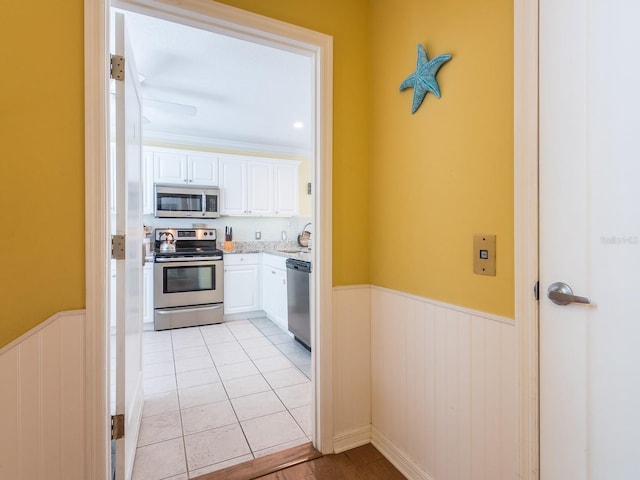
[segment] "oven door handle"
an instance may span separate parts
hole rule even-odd
[[[192,257],[156,257],[155,260],[156,263],[184,262],[185,263],[191,262],[210,261],[220,261],[224,258],[221,256],[194,256]]]
[[[213,305],[207,305],[188,307],[179,307],[165,308],[155,309],[155,314],[170,314],[174,312],[188,313],[209,310],[213,310],[218,309],[224,306],[221,304],[215,304]]]

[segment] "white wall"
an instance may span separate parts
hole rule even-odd
[[[517,478],[517,339],[514,321],[377,287],[371,287],[371,317],[372,443],[408,477],[441,480],[503,480]]]
[[[333,291],[333,347],[334,357],[333,361],[334,415],[334,451],[339,452],[370,442],[371,406],[371,370],[370,289],[368,285],[361,286],[335,287]]]
[[[0,478],[19,480],[84,480],[85,451],[84,380],[84,311],[60,312],[10,344],[0,349],[0,444]]]

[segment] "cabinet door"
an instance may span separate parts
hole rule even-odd
[[[187,161],[188,173],[187,171],[188,182],[195,185],[218,186],[218,160],[217,156],[205,155],[193,155],[189,154],[187,157]]]
[[[279,323],[282,328],[286,330],[288,329],[288,314],[287,291],[287,278],[286,271],[281,270],[277,270],[275,275],[276,285],[276,296],[275,315],[277,323]]]
[[[182,184],[187,183],[187,156],[184,154],[161,152],[154,152],[154,181],[157,183],[165,183]]]
[[[263,309],[269,318],[286,332],[288,328],[287,323],[287,292],[286,261],[285,257],[280,257],[267,254],[263,254],[262,261],[262,289],[263,293],[262,300]]]
[[[284,216],[286,217],[298,215],[299,182],[297,165],[281,164],[274,164],[274,214],[277,216]]]
[[[263,309],[269,318],[273,320],[276,315],[277,306],[276,293],[276,269],[273,268],[267,265],[263,265],[262,272],[262,286],[263,296],[262,303]]]
[[[248,183],[247,187],[248,197],[247,202],[248,212],[250,215],[261,216],[273,215],[273,166],[271,163],[247,161],[247,175]]]
[[[221,203],[221,214],[226,215],[247,215],[246,187],[247,165],[245,161],[220,158],[220,182],[222,202]]]
[[[259,292],[259,265],[246,265],[244,266],[226,266],[224,274],[224,313],[228,314],[248,312],[260,309]]]
[[[144,151],[143,156],[143,183],[142,187],[143,195],[143,214],[154,214],[154,165],[153,152],[149,151]]]

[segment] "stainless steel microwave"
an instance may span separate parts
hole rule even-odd
[[[160,184],[154,184],[154,213],[155,217],[169,218],[216,218],[220,216],[219,210],[220,200],[220,190],[216,187],[188,185],[190,186],[183,186]]]

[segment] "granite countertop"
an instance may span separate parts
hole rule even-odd
[[[311,249],[299,246],[296,242],[276,241],[250,241],[248,242],[233,242],[233,249],[230,251],[225,251],[225,254],[233,254],[266,253],[278,256],[308,261],[312,260]],[[219,244],[219,248],[223,249],[223,244]]]
[[[238,254],[261,253],[266,253],[287,258],[291,258],[308,261],[312,261],[312,253],[310,249],[299,246],[296,242],[274,241],[253,241],[251,242],[233,242],[233,249],[230,251],[223,250],[223,243],[219,243],[218,246],[226,254]],[[152,252],[145,256],[145,263],[154,263],[154,253]]]

